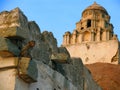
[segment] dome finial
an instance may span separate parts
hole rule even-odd
[[[97,4],[95,0],[94,3],[95,4]]]

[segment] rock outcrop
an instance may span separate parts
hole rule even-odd
[[[9,12],[2,12],[0,15],[1,22],[0,23],[0,38],[6,39],[11,44],[5,44],[8,48],[8,45],[10,49],[6,49],[6,48],[2,50],[7,50],[8,52],[12,52],[17,58],[18,56],[18,66],[20,67],[13,67],[16,69],[14,70],[21,69],[19,70],[23,72],[21,73],[26,75],[21,78],[17,73],[15,75],[14,73],[15,79],[13,81],[15,85],[15,88],[13,84],[13,86],[14,90],[101,90],[101,89],[94,81],[89,71],[83,64],[80,58],[71,58],[66,48],[62,47],[58,48],[57,45],[57,41],[54,37],[52,33],[52,32],[45,31],[41,33],[40,29],[37,24],[33,21],[31,21],[29,22],[26,17],[22,12],[20,9],[17,8]],[[28,63],[28,61],[21,60],[20,52],[23,46],[31,40],[34,40],[36,45],[29,51],[31,57]],[[66,63],[61,63],[53,61],[52,62],[50,56],[54,53],[55,53],[59,55],[59,53],[62,53],[68,56],[68,58],[67,56],[68,62]],[[31,79],[32,77],[32,80],[36,80],[37,82],[28,83],[24,82],[26,78],[27,81],[31,81]],[[16,49],[13,50],[11,50],[11,49],[15,44]],[[14,53],[14,50],[17,52],[18,53]],[[0,43],[5,43],[1,41]],[[37,73],[36,73],[38,70],[38,76]],[[15,57],[13,56],[12,56],[13,58]],[[0,49],[2,48],[1,46]],[[5,59],[0,59],[3,60]],[[4,71],[2,74],[3,75]],[[6,89],[1,89],[4,90]],[[37,64],[37,68],[36,66]],[[1,72],[0,74],[1,76]],[[26,76],[27,74],[27,78]]]

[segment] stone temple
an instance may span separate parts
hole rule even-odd
[[[63,41],[62,46],[67,48],[67,49],[72,57],[80,57],[83,61],[84,64],[88,64],[98,62],[115,63],[115,64],[119,63],[119,58],[120,56],[119,51],[120,53],[119,48],[120,46],[119,41],[117,37],[118,36],[114,34],[113,28],[114,28],[112,24],[110,22],[110,16],[104,7],[101,6],[95,2],[93,2],[95,3],[85,9],[82,13],[82,17],[80,21],[76,23],[76,27],[73,31],[72,33],[68,31],[69,32],[65,32],[65,34],[63,36]]]

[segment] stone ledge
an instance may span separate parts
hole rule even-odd
[[[68,55],[64,53],[56,53],[52,54],[50,58],[52,62],[53,61],[60,63],[67,63],[68,61],[67,62],[68,58]]]
[[[37,65],[34,61],[29,58],[25,57],[20,57],[22,58],[18,57],[8,57],[6,58],[0,57],[0,71],[3,70],[13,69],[13,68],[17,70],[18,70],[18,75],[21,79],[27,83],[32,83],[37,81],[38,72],[37,69]]]
[[[13,67],[17,67],[18,63],[18,58],[16,57],[10,57],[4,58],[0,57],[0,70],[2,68]]]
[[[0,28],[0,37],[11,37],[23,40],[23,39],[28,38],[28,34],[26,33],[29,33],[22,28],[17,26],[13,26],[15,27],[5,27],[7,28],[3,27],[5,28]]]

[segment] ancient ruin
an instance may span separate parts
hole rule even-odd
[[[57,42],[52,33],[47,31],[45,31],[41,33],[40,29],[37,24],[33,21],[28,21],[28,19],[27,18],[19,8],[16,8],[10,11],[4,11],[0,13],[0,81],[1,79],[0,86],[0,90],[101,90],[100,86],[96,84],[92,78],[90,71],[84,66],[80,58],[71,58],[66,48],[62,47],[57,47]],[[33,41],[33,43],[32,44],[29,42]]]
[[[120,51],[119,47],[120,47],[118,39],[116,34],[114,34],[113,28],[114,28],[112,24],[110,22],[110,16],[104,7],[101,6],[95,2],[93,2],[95,3],[85,9],[82,13],[82,17],[80,21],[76,23],[76,27],[71,34],[69,31],[64,33],[62,47],[66,47],[69,52],[72,58],[73,57],[77,57],[81,58],[84,64],[88,64],[98,62],[114,63],[117,64],[120,62]]]

